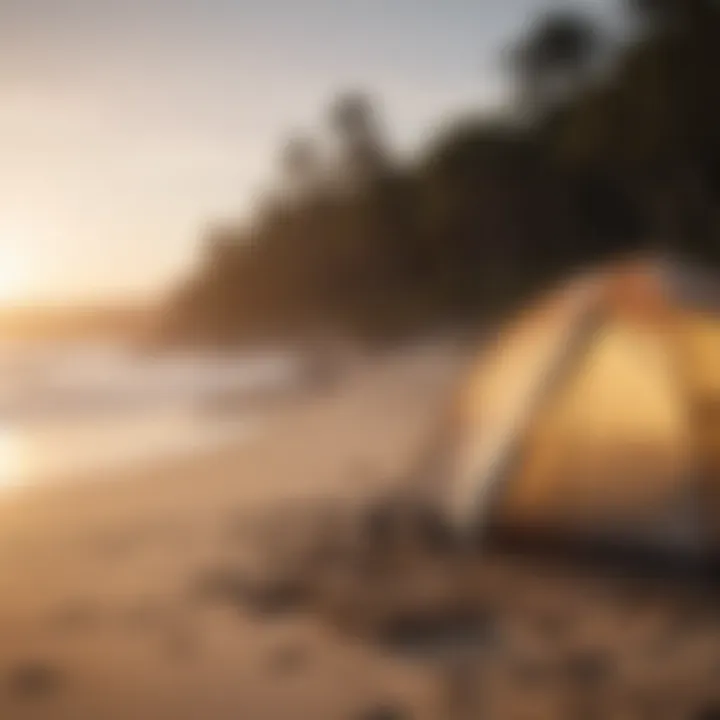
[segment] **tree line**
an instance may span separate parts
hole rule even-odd
[[[548,11],[515,42],[505,60],[514,100],[504,113],[458,119],[433,138],[411,161],[400,160],[386,140],[373,98],[357,91],[340,95],[327,111],[328,128],[339,149],[331,158],[323,145],[304,135],[290,138],[280,153],[282,186],[259,200],[249,221],[209,229],[195,271],[169,297],[160,334],[165,342],[235,343],[341,333],[379,342],[450,328],[472,327],[511,308],[554,279],[580,265],[649,247],[720,265],[720,81],[720,10],[714,0],[625,0],[623,33],[612,32],[578,10]]]

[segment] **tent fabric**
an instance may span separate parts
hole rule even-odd
[[[594,282],[583,282],[559,294],[536,313],[522,319],[512,331],[501,337],[469,382],[467,394],[462,398],[460,433],[468,433],[470,437],[460,439],[460,451],[455,459],[453,473],[455,478],[451,488],[451,513],[464,523],[476,522],[478,509],[486,508],[493,490],[503,477],[502,470],[504,463],[512,453],[514,444],[558,368],[574,347],[582,325],[590,320],[590,312],[597,289]],[[477,431],[482,432],[482,442],[475,442]],[[484,477],[486,481],[478,485],[477,477]]]
[[[720,548],[720,301],[720,278],[712,286],[706,273],[657,259],[607,267],[573,281],[550,296],[506,329],[481,355],[458,400],[461,421],[449,450],[452,461],[443,485],[443,503],[454,525],[464,529],[494,525],[615,539],[698,551],[711,544]]]

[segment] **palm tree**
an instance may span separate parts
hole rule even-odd
[[[718,11],[718,4],[713,0],[626,0],[626,4],[631,13],[643,23],[652,27],[668,27],[675,23],[701,20]]]
[[[377,120],[376,111],[370,98],[361,92],[347,92],[337,97],[330,107],[329,116],[330,125],[340,141],[343,155],[343,172],[348,174],[352,181],[363,181],[376,174],[386,166],[386,151]]]
[[[591,19],[580,13],[569,11],[557,11],[547,14],[537,22],[515,47],[511,54],[511,66],[519,81],[523,101],[544,110],[585,82],[595,65],[603,45],[602,33]]]
[[[290,138],[282,148],[280,162],[287,189],[292,195],[303,195],[314,190],[320,178],[321,172],[321,162],[318,150],[313,142],[309,138],[299,135]]]

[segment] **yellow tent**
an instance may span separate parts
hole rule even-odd
[[[466,529],[491,526],[531,533],[541,531],[564,536],[619,540],[693,551],[720,544],[720,281],[698,270],[672,262],[652,259],[614,265],[579,277],[535,305],[501,333],[482,354],[458,398],[453,430],[439,487],[444,508],[455,526]]]

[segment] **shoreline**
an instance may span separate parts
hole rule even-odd
[[[0,444],[0,470],[6,477],[0,477],[0,504],[4,495],[88,486],[96,483],[98,475],[108,477],[97,484],[133,481],[136,475],[140,483],[151,476],[186,467],[187,462],[203,465],[218,455],[232,455],[261,434],[282,414],[311,400],[318,390],[301,376],[270,387],[244,388],[240,394],[230,392],[218,396],[221,402],[209,397],[193,405],[182,405],[173,410],[163,409],[141,414],[101,414],[97,416],[72,416],[63,421],[51,418],[41,422],[6,422]],[[73,450],[61,465],[70,465],[59,470],[32,463],[32,454],[53,454],[65,439]],[[83,455],[82,444],[87,443],[92,451],[97,451],[97,443],[117,435],[117,443],[94,457],[92,452]],[[150,435],[155,431],[156,438],[136,438],[138,425],[146,427]],[[19,456],[18,467],[13,466],[14,457]],[[22,455],[30,456],[31,462],[27,464]],[[97,436],[97,428],[103,431]]]
[[[208,414],[209,424],[229,425],[228,432],[215,436],[211,432],[206,442],[191,446],[174,449],[121,463],[115,467],[109,463],[103,467],[59,473],[40,480],[10,481],[0,489],[0,505],[11,495],[25,495],[85,488],[102,488],[129,483],[162,482],[181,470],[183,475],[190,471],[199,472],[204,468],[241,462],[246,454],[253,454],[253,446],[259,445],[258,452],[272,454],[269,444],[283,444],[283,433],[294,434],[293,428],[302,425],[305,418],[318,418],[313,422],[323,422],[318,416],[326,412],[343,414],[344,407],[348,402],[361,403],[366,391],[375,392],[374,386],[380,375],[400,372],[409,358],[419,362],[420,373],[426,371],[425,365],[432,365],[433,359],[427,360],[422,349],[403,352],[358,363],[351,370],[325,384],[301,379],[273,392],[261,402],[253,399],[226,414],[211,410]],[[449,364],[463,367],[466,360],[452,349]],[[444,384],[445,391],[451,390],[455,384],[454,380]],[[440,361],[440,376],[448,363],[446,359]],[[203,423],[203,411],[197,413],[198,424]],[[96,481],[98,474],[107,475],[106,479]],[[281,437],[273,437],[277,430]]]
[[[32,486],[0,495],[0,581],[6,582],[0,604],[0,717],[51,717],[61,720],[115,720],[128,717],[181,720],[202,716],[214,719],[295,717],[297,709],[320,720],[347,716],[347,703],[361,707],[371,698],[406,687],[414,698],[424,691],[416,670],[388,661],[369,649],[336,637],[310,621],[288,618],[276,624],[239,612],[215,607],[197,599],[197,588],[216,568],[247,561],[247,524],[302,501],[359,502],[388,487],[416,456],[457,378],[458,357],[417,352],[363,363],[325,392],[306,392],[272,411],[260,431],[240,444],[139,470],[135,468],[96,482]],[[2,680],[32,663],[59,677],[57,689],[29,704],[2,689]],[[313,660],[300,685],[280,685],[271,665],[276,648],[299,642]]]
[[[0,538],[22,525],[20,515],[41,517],[54,528],[96,524],[106,517],[113,524],[136,513],[143,516],[180,512],[185,516],[221,513],[228,507],[250,508],[296,498],[371,494],[385,489],[414,462],[451,390],[455,387],[458,369],[466,363],[454,350],[439,357],[423,350],[364,363],[326,391],[308,390],[292,394],[258,420],[260,428],[238,443],[230,439],[219,447],[184,452],[181,457],[163,457],[149,463],[109,469],[100,481],[96,472],[74,474],[45,483],[11,486],[0,490]],[[26,532],[38,534],[40,529],[32,526]]]

